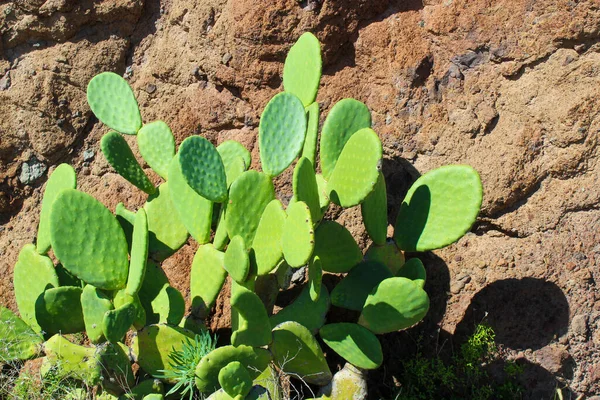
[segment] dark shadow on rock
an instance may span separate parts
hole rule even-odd
[[[384,158],[382,170],[385,178],[388,204],[388,224],[395,225],[398,212],[406,194],[412,185],[421,175],[417,169],[406,159],[399,157]]]
[[[512,349],[539,349],[567,332],[569,320],[569,306],[565,296],[559,287],[552,283],[541,279],[530,278],[510,279],[497,281],[487,286],[474,296],[467,310],[463,319],[458,325],[454,335],[463,340],[473,331],[475,326],[483,321],[495,330],[497,344]]]

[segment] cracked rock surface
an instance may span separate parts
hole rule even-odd
[[[323,43],[324,73],[318,99],[324,116],[336,101],[352,96],[366,103],[373,113],[373,125],[383,142],[391,222],[407,189],[419,174],[449,163],[469,163],[480,172],[485,190],[482,212],[472,232],[456,244],[422,257],[428,270],[427,287],[433,306],[424,323],[407,332],[383,338],[389,376],[394,374],[398,357],[409,356],[411,351],[391,344],[421,334],[437,342],[466,335],[484,318],[495,328],[504,356],[536,366],[526,380],[526,398],[550,398],[558,384],[576,395],[600,393],[600,259],[600,187],[599,183],[600,91],[600,9],[596,1],[532,0],[325,0],[316,2],[228,0],[105,1],[27,0],[0,4],[0,294],[0,304],[14,308],[11,271],[21,247],[35,239],[43,189],[48,172],[26,184],[20,178],[24,165],[34,158],[50,170],[63,161],[73,164],[78,173],[79,187],[114,209],[118,201],[135,210],[144,203],[145,195],[114,173],[99,150],[99,139],[108,130],[93,117],[85,99],[86,83],[98,72],[110,70],[127,77],[138,99],[145,123],[161,118],[171,126],[178,143],[191,134],[202,134],[215,143],[235,138],[252,151],[254,168],[258,168],[257,128],[260,114],[270,97],[281,90],[281,75],[286,52],[300,34],[310,29]],[[188,295],[189,267],[196,245],[187,245],[163,266],[175,287]],[[369,244],[356,208],[331,214],[351,230],[363,248]],[[284,196],[291,194],[290,171],[276,181]],[[160,179],[145,166],[155,184]]]

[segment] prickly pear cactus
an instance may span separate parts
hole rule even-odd
[[[359,325],[351,323],[337,323],[325,325],[319,330],[319,334],[325,343],[337,353],[356,367],[367,369],[375,369],[379,367],[383,361],[383,354],[380,342],[372,332],[365,328]]]
[[[321,57],[320,44],[317,38],[311,32],[305,32],[290,49],[284,64],[283,77],[284,90],[294,94],[300,99],[305,107],[309,106],[315,100],[320,82],[322,62]]]
[[[156,173],[166,180],[168,176],[169,165],[175,154],[175,141],[170,128],[164,121],[156,121],[145,125],[138,131],[137,136],[138,147],[143,158]]]
[[[25,360],[36,357],[41,353],[43,340],[42,336],[35,332],[21,319],[15,315],[12,311],[0,306],[0,359],[4,362],[15,360]]]

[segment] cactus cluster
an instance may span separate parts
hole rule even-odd
[[[135,383],[130,361],[135,359],[146,379],[133,388],[134,398],[163,398],[164,386],[174,385],[170,356],[206,328],[199,322],[207,317],[229,275],[231,282],[232,344],[213,349],[194,366],[196,389],[214,399],[280,398],[280,390],[265,382],[275,369],[323,387],[323,398],[336,398],[348,376],[365,376],[361,371],[378,368],[384,359],[378,335],[409,328],[426,316],[430,301],[424,289],[426,270],[418,259],[405,260],[404,252],[427,251],[450,245],[466,233],[476,218],[483,198],[478,172],[466,165],[447,166],[426,173],[413,184],[401,205],[392,238],[388,238],[387,193],[382,167],[382,143],[372,128],[368,106],[352,98],[335,103],[319,131],[319,104],[315,101],[321,76],[320,44],[314,35],[306,32],[289,51],[283,71],[283,90],[267,103],[259,124],[260,170],[251,170],[251,153],[236,141],[226,141],[217,146],[201,136],[188,136],[177,149],[171,129],[162,120],[144,124],[133,92],[124,78],[105,71],[90,80],[87,95],[92,112],[111,129],[101,140],[101,151],[118,174],[149,195],[146,204],[134,212],[119,204],[114,214],[93,197],[76,189],[76,173],[69,165],[60,165],[49,178],[45,190],[36,245],[25,245],[14,268],[15,294],[21,319],[5,308],[0,311],[5,338],[25,338],[3,356],[23,360],[44,355],[44,370],[59,368],[63,374],[101,387],[104,398],[116,398]],[[190,313],[186,318],[185,297],[171,285],[159,265],[187,242],[190,235],[199,245],[190,269]],[[341,224],[324,218],[331,202],[345,208],[360,206],[365,227],[373,243],[364,255],[349,231]],[[298,298],[274,315],[274,302],[292,268],[307,266],[308,279]],[[293,173],[293,197],[282,204],[272,181],[296,161]],[[140,155],[164,182],[154,187],[122,135],[136,135]],[[331,371],[317,337],[351,365],[336,379]],[[327,314],[331,304],[361,313],[354,321],[327,324]],[[93,347],[71,344],[62,334],[85,331]],[[345,274],[336,286],[329,289],[322,280],[324,274]],[[47,252],[52,249],[59,263],[55,266]],[[136,332],[132,341],[124,340],[129,331]],[[359,383],[355,392],[365,391]]]

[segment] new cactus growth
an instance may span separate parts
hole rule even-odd
[[[115,170],[149,196],[136,213],[119,204],[114,214],[93,197],[76,189],[75,171],[67,165],[58,166],[48,181],[42,206],[37,243],[24,246],[14,270],[15,295],[21,318],[2,308],[0,338],[26,337],[21,344],[3,352],[6,359],[25,359],[45,353],[44,371],[59,367],[62,375],[102,387],[104,399],[121,394],[120,384],[133,385],[129,352],[144,372],[175,387],[165,397],[177,393],[192,397],[196,391],[220,399],[280,398],[281,392],[268,384],[252,381],[276,368],[313,384],[333,388],[325,393],[353,396],[366,391],[362,369],[379,368],[384,356],[377,335],[406,329],[420,321],[428,311],[429,299],[425,290],[426,268],[417,257],[405,262],[403,251],[426,251],[452,244],[470,229],[481,207],[482,189],[478,172],[465,165],[445,166],[424,174],[410,188],[400,208],[392,237],[388,238],[387,197],[381,140],[372,128],[370,111],[363,102],[345,98],[331,107],[319,135],[320,104],[315,102],[321,75],[320,44],[315,36],[306,32],[290,50],[284,66],[283,87],[265,106],[258,129],[259,170],[251,170],[251,153],[241,144],[228,139],[218,146],[202,136],[189,136],[177,147],[172,131],[163,120],[144,124],[133,92],[125,80],[114,73],[101,73],[88,84],[88,101],[97,118],[111,129],[102,139],[102,151]],[[201,345],[198,338],[208,334],[203,324],[220,294],[229,274],[231,284],[232,344],[217,348]],[[199,244],[190,269],[190,314],[186,315],[186,298],[170,284],[160,265],[191,238]],[[373,242],[365,255],[348,229],[326,215],[331,201],[343,208],[360,206],[366,231]],[[290,267],[308,266],[308,279],[296,299],[271,316],[280,289],[289,285]],[[317,332],[326,345],[348,362],[345,374],[334,377],[316,337]],[[155,187],[122,134],[136,135],[140,155],[163,180]],[[358,319],[326,324],[331,304],[357,311]],[[163,398],[161,382],[147,381],[134,390],[136,398]],[[274,178],[293,168],[292,196],[275,192]],[[85,331],[95,347],[76,346],[58,334]],[[132,350],[120,343],[130,330],[136,331]],[[326,274],[346,274],[335,286]],[[51,249],[59,262],[56,267],[46,253]],[[47,337],[57,332],[42,346],[42,332]]]

